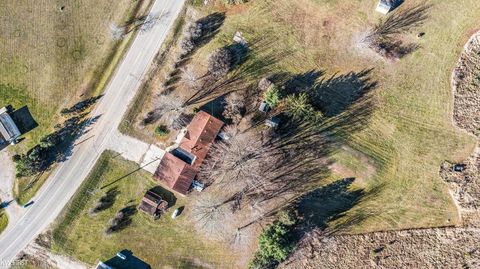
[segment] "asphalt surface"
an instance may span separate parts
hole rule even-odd
[[[79,139],[71,157],[67,161],[60,164],[52,174],[47,182],[33,199],[34,204],[29,207],[15,225],[10,225],[0,236],[0,268],[9,267],[8,263],[14,260],[16,255],[20,253],[36,236],[42,232],[53,222],[91,170],[108,143],[109,137],[115,133],[129,104],[133,99],[141,84],[142,79],[181,10],[185,0],[156,0],[151,9],[149,22],[140,30],[127,53],[117,69],[95,109],[92,113],[93,117],[100,117],[89,128],[88,132]]]

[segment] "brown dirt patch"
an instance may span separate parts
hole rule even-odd
[[[456,125],[465,130],[476,135],[480,135],[480,78],[478,74],[480,73],[480,32],[476,32],[467,43],[463,52],[459,60],[458,64],[453,73],[452,81],[454,93],[454,105],[453,118]]]
[[[480,209],[480,148],[477,148],[475,153],[463,163],[465,166],[465,170],[457,173],[453,168],[454,164],[447,162],[443,163],[440,170],[440,175],[448,184],[453,193],[455,200],[457,200],[462,210],[471,211]]]
[[[293,255],[283,264],[278,268],[411,268],[478,268],[480,264],[480,250],[477,245],[480,238],[480,232],[474,228],[438,228],[434,229],[427,229],[371,233],[359,235],[351,235],[323,236],[321,232],[315,231],[308,235],[301,243],[297,252]]]

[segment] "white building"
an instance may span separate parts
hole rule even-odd
[[[4,107],[0,109],[0,144],[8,143],[13,144],[15,144],[17,139],[21,134],[18,128],[8,112],[8,109]]]
[[[376,11],[385,15],[389,13],[393,8],[394,2],[393,0],[379,0],[379,2],[376,8]]]

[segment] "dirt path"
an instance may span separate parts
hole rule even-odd
[[[24,250],[21,256],[20,261],[24,259],[27,264],[33,264],[39,266],[39,268],[44,268],[75,269],[85,269],[90,268],[89,266],[80,262],[65,256],[59,255],[54,254],[43,247],[35,243],[32,243]]]
[[[0,152],[0,201],[9,203],[5,210],[7,213],[9,220],[9,226],[15,224],[20,218],[23,214],[24,211],[22,207],[20,207],[14,199],[13,190],[15,175],[15,170],[14,165],[8,152],[5,148],[4,150]]]

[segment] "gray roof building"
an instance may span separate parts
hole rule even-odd
[[[130,250],[123,250],[119,252],[115,256],[104,262],[99,262],[95,268],[96,269],[151,269],[150,265],[141,260],[135,256],[133,254]]]
[[[8,109],[4,107],[0,109],[0,144],[6,143],[15,144],[17,139],[21,134],[18,128],[8,112]]]

